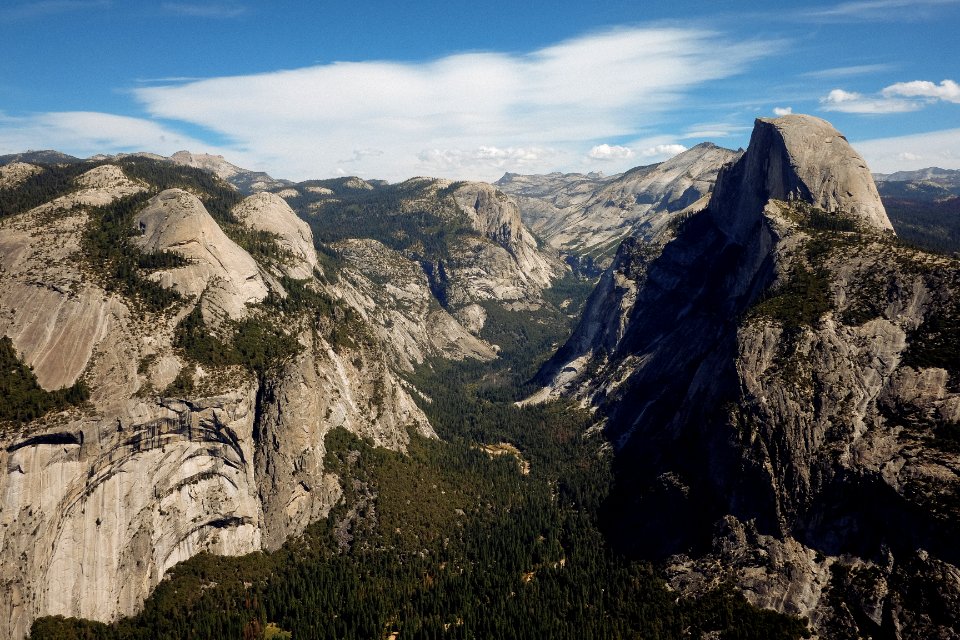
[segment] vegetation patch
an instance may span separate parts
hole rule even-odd
[[[41,165],[42,171],[30,176],[23,182],[15,186],[0,189],[0,219],[22,213],[77,190],[74,180],[84,173],[105,163],[101,162],[86,162],[80,163]]]
[[[901,242],[908,245],[944,254],[957,254],[960,250],[960,197],[953,196],[944,198],[927,200],[896,197],[882,197],[884,206]]]
[[[368,340],[367,331],[360,317],[353,309],[334,300],[307,279],[297,280],[285,275],[280,277],[280,282],[287,295],[283,297],[272,290],[262,304],[265,309],[279,311],[284,314],[288,326],[298,317],[307,319],[310,327],[315,331],[320,331],[329,344],[336,350],[354,347],[359,343]]]
[[[903,357],[904,364],[917,368],[930,367],[937,367],[945,369],[950,373],[951,382],[954,386],[960,384],[960,301],[954,301],[950,304],[941,306],[929,314],[917,328],[908,334],[908,345]]]
[[[0,423],[24,424],[41,417],[49,412],[62,410],[69,407],[81,405],[89,399],[89,389],[83,381],[79,380],[72,386],[53,391],[46,391],[39,384],[32,368],[25,364],[16,351],[11,339],[4,335],[0,340],[0,414]]]
[[[793,264],[785,282],[752,308],[751,315],[771,318],[779,322],[788,331],[795,331],[803,327],[811,327],[816,325],[822,316],[833,308],[832,298],[829,287],[830,283],[830,272],[824,267],[811,268],[801,264]]]
[[[204,321],[199,303],[183,318],[175,330],[173,344],[189,359],[204,365],[215,367],[241,365],[253,373],[262,376],[268,371],[276,368],[300,352],[301,347],[297,340],[274,323],[264,318],[247,318],[241,321],[228,323],[221,336],[210,329]]]

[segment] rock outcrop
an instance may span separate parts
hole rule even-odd
[[[0,426],[0,637],[22,638],[36,616],[58,614],[108,620],[135,612],[169,567],[201,551],[235,555],[277,546],[329,511],[340,497],[339,479],[324,470],[324,436],[338,426],[385,446],[403,450],[411,434],[434,435],[400,373],[427,353],[389,345],[388,318],[400,318],[406,310],[382,312],[366,293],[384,287],[345,263],[331,281],[318,274],[312,234],[277,195],[257,195],[239,204],[232,212],[242,226],[276,244],[278,259],[256,259],[228,236],[199,199],[210,195],[169,188],[149,198],[142,191],[160,191],[147,180],[133,182],[118,166],[102,165],[78,177],[64,195],[33,209],[0,219],[0,327],[46,391],[83,381],[90,390],[90,402],[25,423]],[[85,237],[102,223],[100,207],[131,197],[145,202],[130,214],[131,243],[144,254],[168,250],[188,262],[141,275],[182,294],[180,301],[158,310],[144,305],[137,296],[106,288],[108,281],[85,254]],[[281,331],[299,350],[271,367],[240,365],[231,360],[199,362],[176,337],[197,304],[214,349],[242,324]],[[410,340],[421,346],[434,339],[436,354],[456,353],[460,357],[493,357],[492,349],[461,328],[446,312],[430,304],[429,287],[421,270],[412,291],[401,280],[395,297],[414,297]],[[317,306],[301,313],[286,303],[285,276],[298,281]],[[448,337],[423,337],[435,313],[450,326]],[[149,159],[138,158],[138,175],[149,175]]]
[[[162,285],[192,299],[201,298],[206,322],[215,323],[224,318],[239,319],[246,315],[247,305],[261,301],[269,293],[258,264],[249,254],[228,237],[208,212],[197,196],[181,189],[170,189],[159,194],[137,215],[135,224],[142,234],[134,240],[140,248],[149,253],[171,251],[187,259],[188,265],[158,272],[154,275]]]
[[[490,185],[482,183],[454,184],[453,199],[479,235],[472,237],[462,237],[452,248],[451,257],[444,266],[447,280],[446,303],[455,310],[486,300],[504,303],[513,308],[539,306],[541,294],[563,270],[559,263],[538,250],[536,241],[521,221],[519,208],[515,201]]]
[[[234,208],[233,214],[244,225],[252,229],[275,235],[283,255],[282,263],[284,271],[291,277],[297,279],[306,279],[312,277],[318,261],[309,224],[297,216],[282,197],[268,192],[262,192],[250,196]]]
[[[282,187],[291,184],[287,181],[275,179],[263,172],[253,171],[239,167],[229,162],[221,155],[215,155],[199,153],[192,153],[188,151],[179,151],[170,156],[167,160],[176,164],[210,171],[236,188],[242,193],[249,194]]]
[[[616,446],[618,486],[608,510],[619,519],[610,534],[623,546],[665,560],[674,588],[692,593],[732,579],[755,604],[809,617],[822,636],[883,634],[895,638],[954,637],[960,629],[951,605],[960,591],[959,558],[952,547],[957,534],[958,455],[951,441],[960,395],[960,361],[946,336],[960,323],[960,264],[955,260],[902,247],[891,241],[890,225],[863,162],[830,125],[808,115],[758,121],[745,156],[721,172],[708,209],[686,220],[660,253],[635,270],[635,244],[625,243],[572,340],[542,372],[542,397],[558,394],[576,397],[606,418],[605,430]]]
[[[20,162],[13,162],[0,167],[0,189],[10,189],[18,187],[30,177],[42,171],[40,167],[28,163]]]

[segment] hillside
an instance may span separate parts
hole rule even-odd
[[[725,580],[740,585],[752,603],[808,617],[823,637],[950,637],[956,633],[957,559],[949,542],[956,534],[957,451],[953,444],[960,410],[956,342],[960,265],[957,260],[901,246],[894,238],[880,198],[858,155],[828,123],[808,116],[791,116],[757,121],[746,155],[721,172],[708,208],[684,222],[673,241],[652,254],[637,243],[625,243],[591,298],[574,336],[540,372],[543,389],[532,398],[570,397],[606,417],[604,431],[616,447],[617,491],[607,504],[608,532],[624,550],[664,562],[673,588],[692,595]]]

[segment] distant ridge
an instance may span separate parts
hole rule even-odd
[[[256,192],[282,188],[294,184],[290,181],[274,178],[264,172],[254,171],[242,168],[229,162],[221,155],[193,153],[189,151],[178,151],[169,157],[147,152],[123,153],[111,155],[100,154],[83,159],[54,150],[45,150],[31,151],[0,156],[0,167],[16,162],[35,164],[70,164],[88,161],[107,161],[130,157],[142,157],[210,171],[233,186],[246,196]]]
[[[4,166],[15,162],[48,164],[55,163],[74,163],[81,162],[82,159],[54,150],[29,150],[25,152],[4,155],[0,156],[0,166]]]

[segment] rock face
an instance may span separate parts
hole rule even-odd
[[[861,160],[826,122],[805,115],[758,121],[745,156],[721,172],[708,209],[684,222],[671,242],[652,258],[637,255],[636,243],[625,243],[594,297],[575,336],[540,373],[545,386],[539,397],[561,394],[578,398],[607,418],[605,430],[617,445],[618,492],[611,498],[610,512],[621,515],[611,534],[621,545],[666,560],[673,587],[689,593],[732,579],[753,603],[809,617],[821,636],[883,634],[895,638],[954,637],[960,632],[955,605],[960,589],[959,558],[951,545],[958,533],[958,454],[949,442],[960,401],[960,361],[946,336],[960,319],[960,264],[955,260],[904,248],[890,241],[889,223]]]
[[[354,177],[298,184],[295,189],[285,190],[293,207],[351,264],[351,274],[364,274],[368,282],[354,282],[375,316],[392,315],[383,325],[393,333],[391,340],[411,363],[441,352],[451,358],[469,353],[489,358],[492,346],[465,339],[467,334],[480,335],[488,314],[483,305],[494,305],[510,310],[536,310],[544,304],[543,291],[569,271],[552,251],[543,251],[521,219],[516,201],[489,184],[415,178],[396,185],[365,182]],[[414,330],[424,319],[436,328],[425,342]]]
[[[191,264],[157,273],[157,277],[162,286],[173,289],[190,298],[201,297],[206,321],[215,322],[223,318],[238,319],[246,316],[246,305],[258,302],[267,295],[268,290],[255,260],[224,233],[194,194],[178,189],[170,189],[159,194],[136,216],[136,225],[142,234],[135,242],[146,252],[172,251],[186,258]]]
[[[236,555],[276,546],[328,511],[340,497],[339,479],[323,470],[324,436],[340,426],[384,446],[403,449],[413,431],[430,437],[434,433],[398,372],[409,368],[417,350],[389,344],[387,318],[410,317],[410,343],[419,348],[434,339],[436,352],[468,357],[493,357],[492,349],[461,328],[446,312],[429,304],[429,288],[422,270],[414,288],[398,282],[396,300],[411,296],[409,309],[381,311],[366,293],[384,286],[345,263],[333,281],[320,276],[311,232],[276,195],[257,195],[238,204],[233,213],[248,232],[266,232],[279,259],[254,258],[223,231],[195,193],[130,180],[119,166],[103,165],[77,178],[67,193],[34,209],[0,219],[0,327],[48,391],[83,380],[91,391],[89,403],[20,425],[0,424],[0,637],[22,638],[36,616],[58,614],[108,620],[135,612],[168,568],[200,551]],[[189,261],[185,266],[156,269],[147,277],[182,294],[183,300],[157,312],[121,292],[104,289],[105,278],[84,254],[84,235],[101,223],[97,208],[136,194],[147,202],[131,215],[131,240],[143,253],[170,251]],[[279,327],[300,345],[299,353],[258,373],[235,364],[201,364],[175,343],[178,328],[199,304],[209,332],[228,336],[239,320]],[[316,312],[299,313],[277,302],[289,297],[284,278],[293,278],[319,300]],[[433,314],[445,317],[450,328],[445,337],[423,337]],[[170,386],[183,372],[193,379],[192,390]]]
[[[678,215],[702,209],[706,204],[720,167],[738,157],[739,153],[704,142],[660,164],[640,167],[610,178],[604,178],[597,174],[552,174],[545,176],[523,176],[508,173],[495,184],[502,190],[518,199],[524,222],[553,248],[569,254],[588,257],[602,266],[608,266],[621,240],[631,235],[653,242],[665,231],[669,221]]]
[[[479,300],[520,301],[537,298],[542,290],[549,287],[558,270],[557,264],[548,260],[537,248],[536,241],[522,223],[518,204],[491,185],[480,183],[466,183],[456,189],[453,196],[457,204],[468,217],[473,227],[481,235],[478,241],[467,241],[458,248],[450,266],[455,275],[461,271],[461,277],[455,278],[450,303],[460,306]]]
[[[289,254],[284,261],[285,273],[296,279],[306,279],[313,276],[313,271],[319,264],[314,246],[312,233],[308,224],[297,216],[282,197],[271,193],[262,192],[250,196],[233,210],[234,216],[249,228],[275,235],[283,252]]]
[[[866,164],[841,135],[826,121],[810,116],[796,114],[774,119],[758,119],[751,140],[751,146],[763,148],[767,153],[751,155],[745,163],[738,164],[736,169],[744,174],[742,178],[732,177],[720,182],[711,205],[715,216],[722,216],[723,227],[731,229],[751,221],[748,212],[755,211],[771,199],[786,201],[796,200],[808,203],[829,213],[842,211],[872,228],[887,231],[893,230]]]

